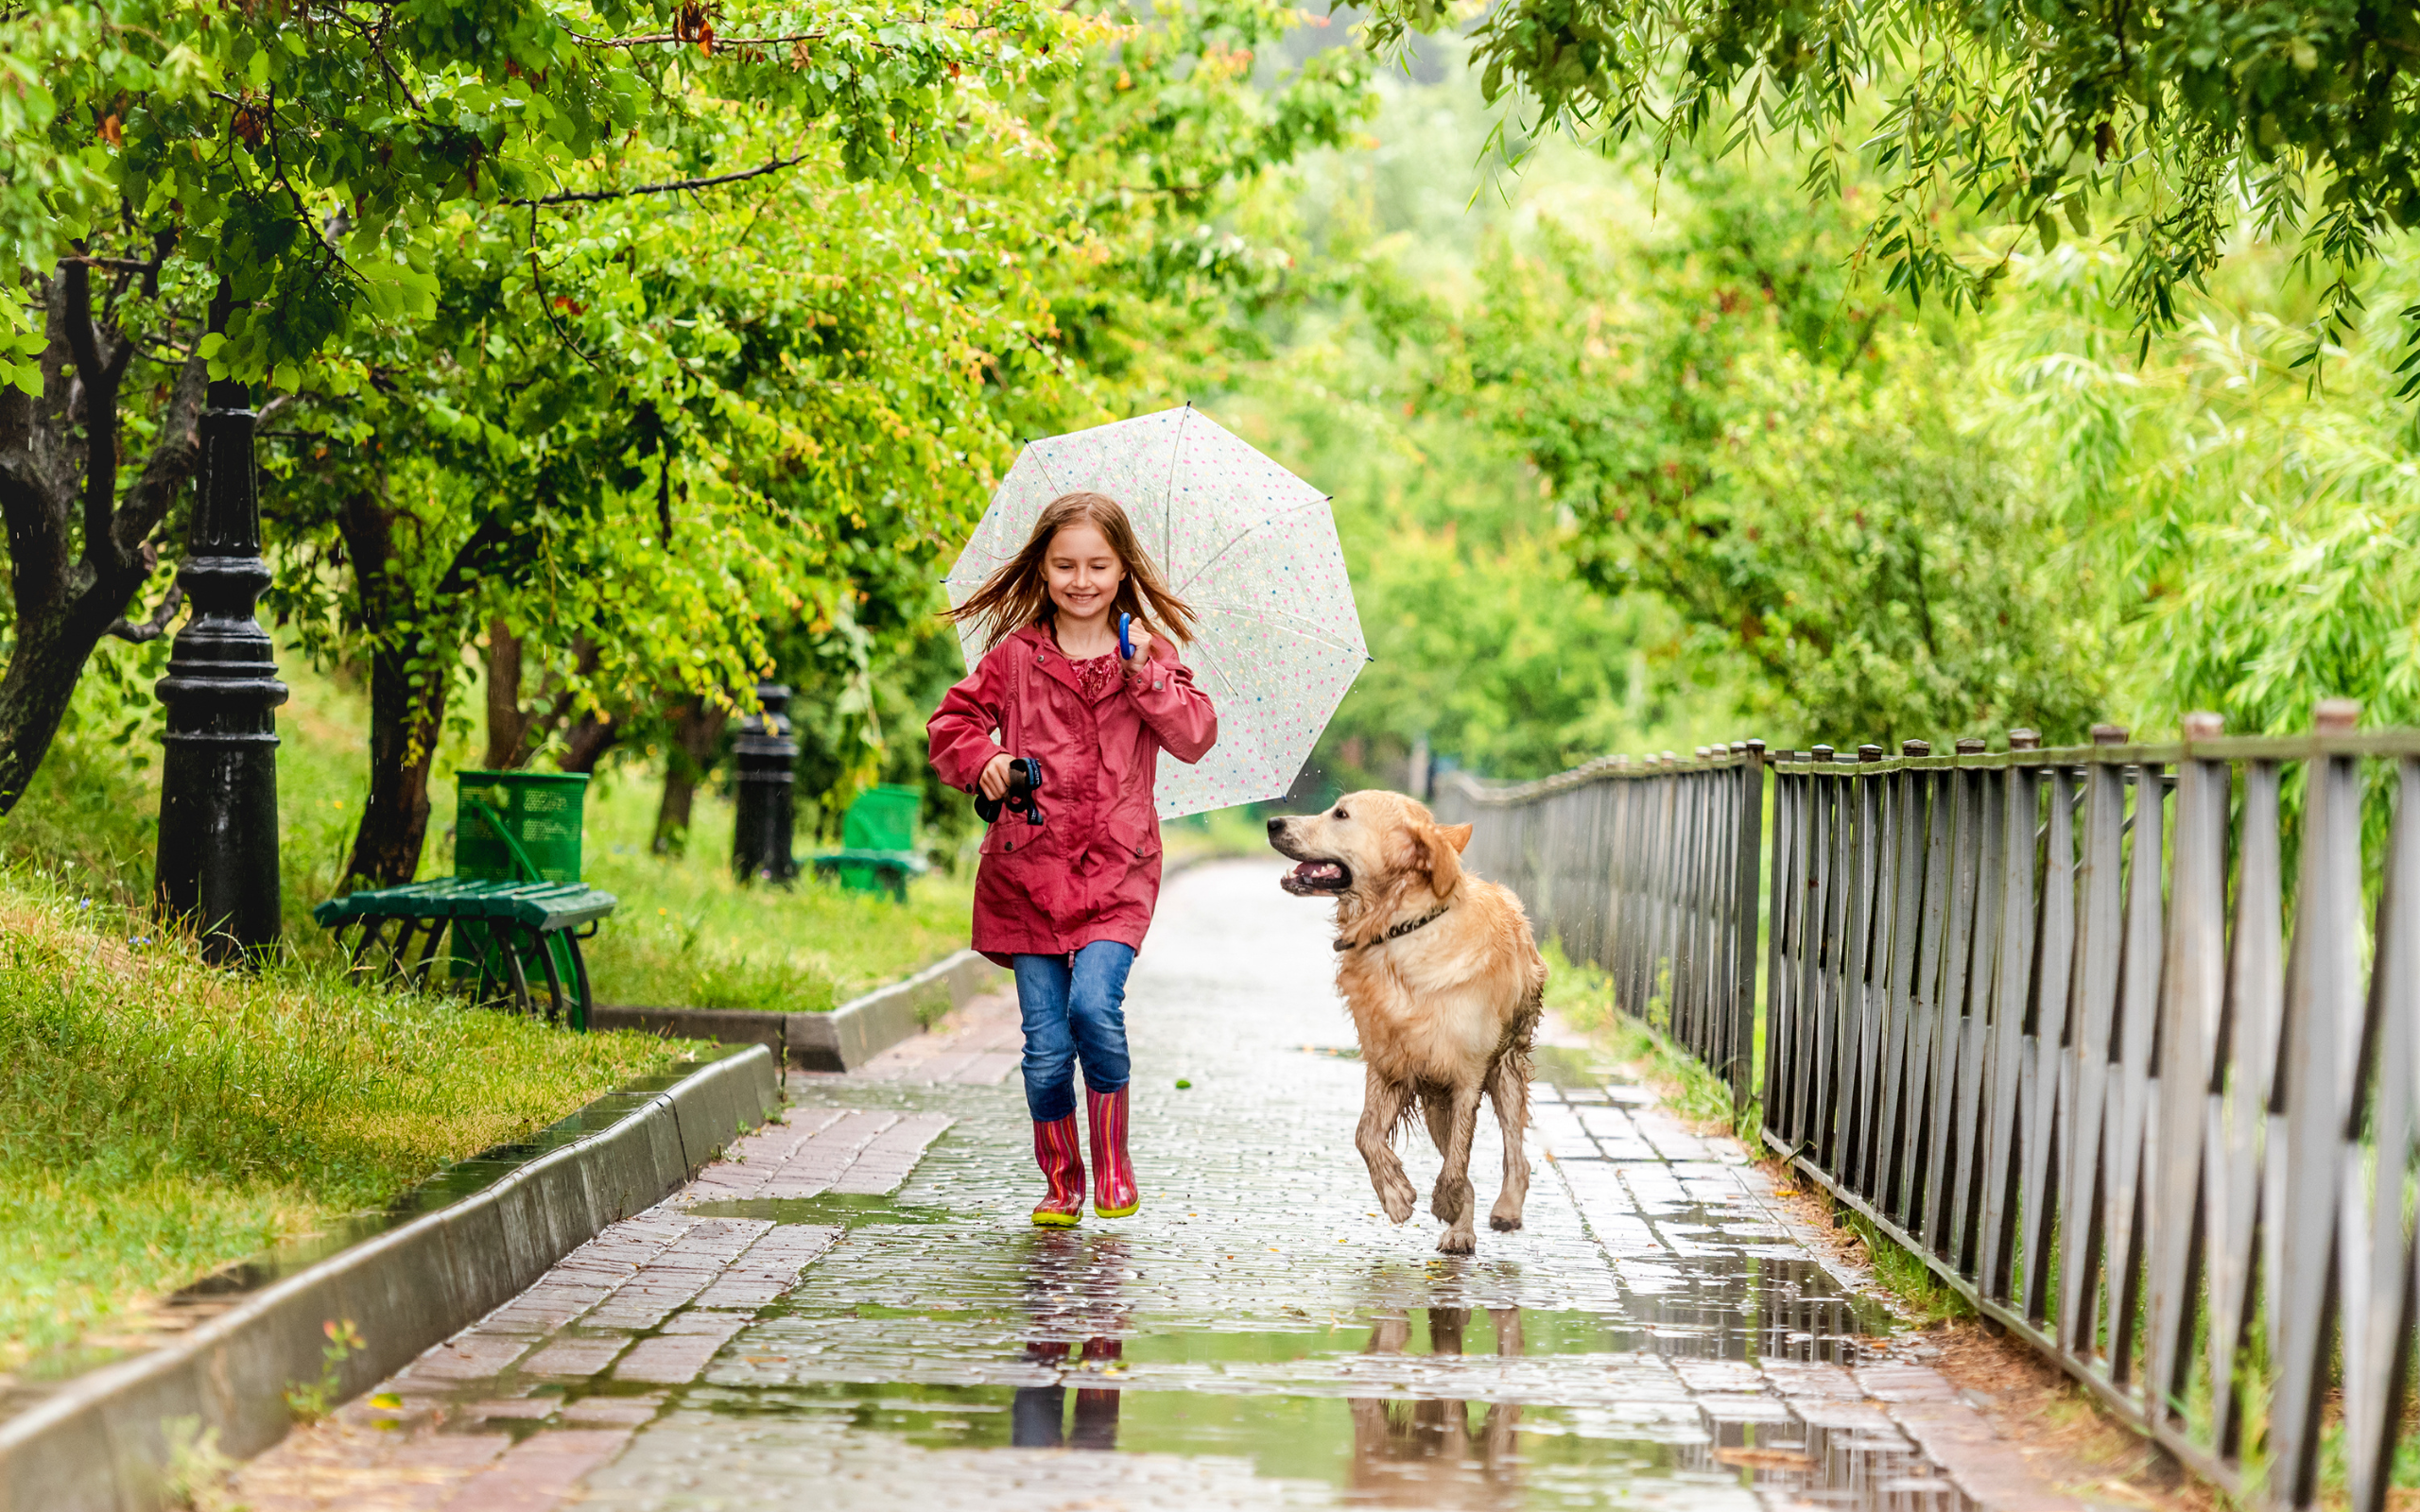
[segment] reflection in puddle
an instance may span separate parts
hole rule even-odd
[[[1445,1271],[1365,1266],[1348,1290],[1382,1300],[1348,1310],[1240,1308],[1213,1314],[1169,1303],[1166,1249],[1147,1239],[1083,1231],[1020,1235],[989,1305],[960,1283],[950,1305],[896,1308],[848,1296],[847,1267],[872,1258],[845,1245],[824,1260],[827,1286],[801,1293],[755,1326],[709,1375],[712,1412],[831,1427],[861,1443],[885,1442],[933,1475],[961,1455],[1016,1448],[1240,1464],[1262,1488],[1320,1486],[1345,1504],[1479,1509],[1622,1504],[1743,1512],[1805,1503],[1891,1512],[1956,1512],[1954,1492],[1836,1363],[1866,1348],[1862,1306],[1805,1260],[1752,1258],[1727,1281],[1616,1310],[1409,1304],[1383,1299],[1430,1290]],[[1477,1288],[1507,1288],[1510,1271]],[[1475,1267],[1450,1273],[1471,1286]]]
[[[1348,1398],[1353,1422],[1353,1463],[1347,1489],[1357,1499],[1401,1500],[1411,1483],[1429,1504],[1437,1504],[1449,1491],[1487,1493],[1480,1502],[1457,1494],[1454,1500],[1471,1504],[1495,1504],[1516,1491],[1519,1484],[1514,1433],[1523,1410],[1518,1401],[1485,1402],[1477,1434],[1470,1429],[1472,1403],[1457,1399],[1417,1399],[1408,1401],[1376,1397]],[[1469,1309],[1437,1308],[1426,1310],[1430,1344],[1436,1355],[1461,1355]],[[1524,1354],[1520,1312],[1509,1308],[1489,1310],[1497,1356]],[[1409,1318],[1396,1315],[1379,1319],[1367,1348],[1370,1354],[1401,1355],[1409,1340]]]
[[[1121,1393],[1114,1387],[1080,1386],[1074,1393],[1074,1426],[1066,1430],[1065,1386],[1053,1384],[1016,1388],[1011,1407],[1011,1446],[1019,1448],[1060,1448],[1108,1450],[1115,1448]],[[1082,1367],[1089,1373],[1119,1358],[1120,1345],[1116,1339],[1092,1339],[1081,1346]],[[1070,1347],[1058,1341],[1038,1341],[1028,1346],[1028,1354],[1036,1363],[1055,1366],[1065,1358]]]

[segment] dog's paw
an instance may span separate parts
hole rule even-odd
[[[1414,1211],[1416,1193],[1409,1181],[1398,1177],[1396,1181],[1377,1187],[1377,1195],[1390,1221],[1399,1225],[1409,1220]]]
[[[1464,1255],[1474,1253],[1476,1248],[1476,1235],[1472,1230],[1461,1228],[1449,1228],[1440,1239],[1437,1246],[1440,1253]]]
[[[1491,1213],[1490,1221],[1491,1228],[1499,1232],[1511,1232],[1519,1230],[1524,1225],[1520,1214]]]
[[[1469,1194],[1467,1182],[1450,1183],[1442,1177],[1433,1189],[1430,1208],[1431,1215],[1442,1222],[1451,1225],[1459,1221]]]

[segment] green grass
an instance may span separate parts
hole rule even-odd
[[[18,1367],[30,1353],[108,1327],[132,1306],[275,1242],[313,1232],[337,1216],[379,1206],[444,1164],[541,1126],[689,1048],[636,1035],[572,1035],[451,1001],[347,986],[320,966],[286,965],[257,974],[210,969],[182,941],[150,941],[147,919],[21,871],[0,878],[0,1372]]]
[[[1245,857],[1273,859],[1276,853],[1270,849],[1266,825],[1268,815],[1283,811],[1281,804],[1255,804],[1214,811],[1164,822],[1162,827],[1164,868],[1213,858]]]
[[[968,942],[974,856],[915,884],[905,908],[804,879],[793,889],[739,886],[727,873],[732,807],[712,792],[698,795],[694,840],[685,858],[656,857],[648,850],[661,783],[651,772],[613,766],[590,789],[585,838],[585,881],[617,895],[621,907],[586,948],[600,1003],[819,1011],[934,963]],[[0,825],[0,859],[102,903],[138,910],[148,898],[157,827],[159,747],[151,726],[128,718],[119,689],[93,680],[22,802]],[[289,954],[305,963],[334,960],[309,909],[336,892],[366,791],[367,709],[363,690],[282,651],[281,673],[292,695],[279,712],[279,782],[283,909]],[[458,722],[441,742],[432,773],[433,810],[421,876],[450,874],[455,770],[476,762],[473,730]],[[1239,844],[1231,825],[1220,843]]]

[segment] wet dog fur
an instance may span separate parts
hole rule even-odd
[[[1270,844],[1299,864],[1281,883],[1290,894],[1336,899],[1337,984],[1355,1023],[1366,1073],[1365,1105],[1355,1139],[1389,1218],[1399,1224],[1411,1216],[1417,1194],[1392,1145],[1396,1129],[1420,1116],[1444,1161],[1431,1198],[1431,1212],[1448,1226],[1437,1247],[1449,1255],[1473,1252],[1475,1197],[1467,1168],[1482,1095],[1491,1103],[1503,1132],[1504,1178],[1489,1222],[1499,1232],[1520,1228],[1530,1170],[1522,1152],[1532,1041],[1547,973],[1519,901],[1511,891],[1462,869],[1460,857],[1471,835],[1469,825],[1439,826],[1427,807],[1400,794],[1374,790],[1348,794],[1324,813],[1269,820]],[[1434,919],[1390,937],[1390,932],[1433,914]]]

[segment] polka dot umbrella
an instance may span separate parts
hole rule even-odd
[[[1369,660],[1327,497],[1189,405],[1030,443],[1020,455],[945,581],[953,604],[960,604],[1024,545],[1043,508],[1056,496],[1085,490],[1118,499],[1168,584],[1200,612],[1198,638],[1182,655],[1219,714],[1219,743],[1201,763],[1189,766],[1163,753],[1156,783],[1158,815],[1167,818],[1281,796],[1288,791],[1347,689]],[[983,649],[961,637],[970,667]]]

